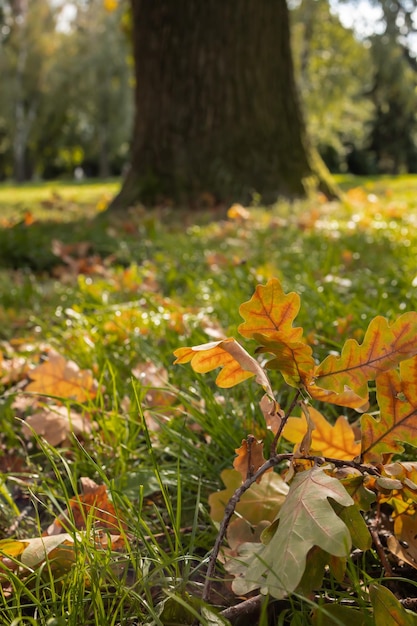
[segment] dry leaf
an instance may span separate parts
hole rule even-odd
[[[151,360],[137,364],[132,370],[132,374],[140,381],[142,387],[146,388],[145,401],[147,406],[157,407],[170,406],[175,402],[176,398],[174,394],[166,389],[168,385],[168,373],[165,368],[156,366]]]
[[[89,371],[80,369],[76,363],[66,359],[55,351],[51,351],[48,355],[48,359],[29,373],[32,382],[26,387],[26,391],[46,395],[56,396],[65,399],[83,402],[95,397],[97,390],[97,383],[94,379]]]
[[[92,426],[90,420],[65,406],[48,405],[41,410],[27,417],[23,425],[22,429],[24,436],[28,438],[32,437],[34,432],[38,435],[43,437],[50,445],[55,446],[62,443],[67,440],[70,433],[77,435],[91,432]]]
[[[126,524],[121,517],[116,511],[113,503],[109,500],[108,493],[106,486],[97,484],[89,478],[81,478],[82,494],[75,497],[70,500],[70,505],[71,513],[67,510],[62,514],[50,525],[46,531],[45,535],[55,535],[64,532],[65,525],[81,530],[91,526],[95,529],[105,529],[111,531],[119,531],[127,528]]]
[[[250,477],[265,463],[265,459],[263,455],[263,441],[257,441],[254,436],[249,434],[247,438],[242,440],[242,445],[237,449],[235,451],[237,455],[233,463],[233,467],[241,474],[243,482]],[[258,483],[262,480],[262,476],[255,481]],[[271,467],[268,471],[272,471]]]

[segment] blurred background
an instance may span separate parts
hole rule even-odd
[[[125,0],[0,0],[0,181],[28,181],[91,177],[104,178],[121,176],[128,166],[134,111],[134,66],[131,42],[132,28],[129,3]],[[363,175],[417,173],[416,79],[417,63],[415,55],[415,1],[379,0],[373,2],[336,2],[325,0],[289,0],[293,54],[298,86],[310,137],[331,172]]]

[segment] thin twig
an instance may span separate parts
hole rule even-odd
[[[343,467],[347,466],[358,470],[362,473],[366,473],[371,475],[380,476],[380,471],[375,467],[367,465],[364,465],[358,462],[338,459],[327,457],[308,456],[306,457],[301,457],[314,461],[317,465],[321,465],[325,463],[329,463],[334,465],[337,467]]]
[[[388,560],[380,539],[379,536],[378,531],[370,525],[369,528],[370,533],[376,550],[382,565],[385,571],[385,575],[389,577],[393,577],[393,574],[391,566]]]
[[[221,616],[230,621],[232,621],[238,617],[251,615],[253,613],[260,610],[261,604],[265,597],[265,596],[260,594],[235,605],[227,608],[220,612]]]

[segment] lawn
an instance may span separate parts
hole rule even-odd
[[[0,185],[0,537],[4,558],[0,558],[0,621],[5,624],[38,624],[49,626],[166,624],[191,624],[198,617],[207,556],[217,536],[210,496],[223,488],[221,472],[232,467],[236,450],[249,433],[269,441],[259,407],[260,391],[252,381],[229,389],[218,389],[214,373],[197,374],[187,365],[174,365],[174,350],[238,335],[240,304],[250,299],[257,285],[277,277],[286,292],[296,291],[302,298],[298,321],[318,360],[338,351],[349,336],[361,341],[369,322],[379,314],[393,321],[405,312],[417,310],[417,176],[373,179],[339,178],[346,195],[343,201],[328,203],[321,197],[298,203],[279,202],[275,207],[218,207],[198,213],[162,206],[150,212],[139,206],[120,216],[106,213],[107,204],[117,189],[117,182],[40,184],[21,188]],[[371,571],[379,581],[382,575],[376,551],[360,561],[350,560],[342,591],[330,574],[326,593],[354,598],[357,607],[369,609],[369,598],[361,590]],[[295,595],[261,610],[258,624],[309,624],[320,597]],[[238,602],[220,567],[210,602],[223,610]],[[271,371],[271,381],[281,406],[289,400],[289,390],[278,373]],[[331,421],[343,412],[352,422],[352,410],[333,406],[327,416]],[[211,613],[200,616],[202,624],[231,623]],[[239,340],[251,352],[251,341]]]

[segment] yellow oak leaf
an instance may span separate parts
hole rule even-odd
[[[29,373],[29,375],[32,380],[26,387],[26,391],[46,395],[83,402],[95,397],[97,390],[97,384],[90,372],[86,370],[81,370],[75,362],[66,359],[61,355],[51,350],[48,355],[48,359]]]
[[[341,460],[351,460],[360,455],[360,443],[355,441],[354,431],[348,421],[342,416],[339,417],[334,425],[330,424],[322,414],[312,407],[309,407],[310,420],[314,423],[314,429],[312,432],[310,454],[323,456]],[[283,437],[289,441],[296,444],[301,443],[307,431],[307,422],[304,416],[300,417],[290,417],[287,422],[283,430]]]
[[[277,332],[285,336],[286,341],[296,342],[301,340],[303,328],[294,328],[292,324],[300,309],[300,297],[294,292],[285,294],[278,279],[272,277],[265,286],[258,285],[252,298],[240,306],[239,311],[245,322],[239,325],[238,331],[241,335],[248,338],[254,338],[254,334],[261,334],[270,339],[275,339]]]

